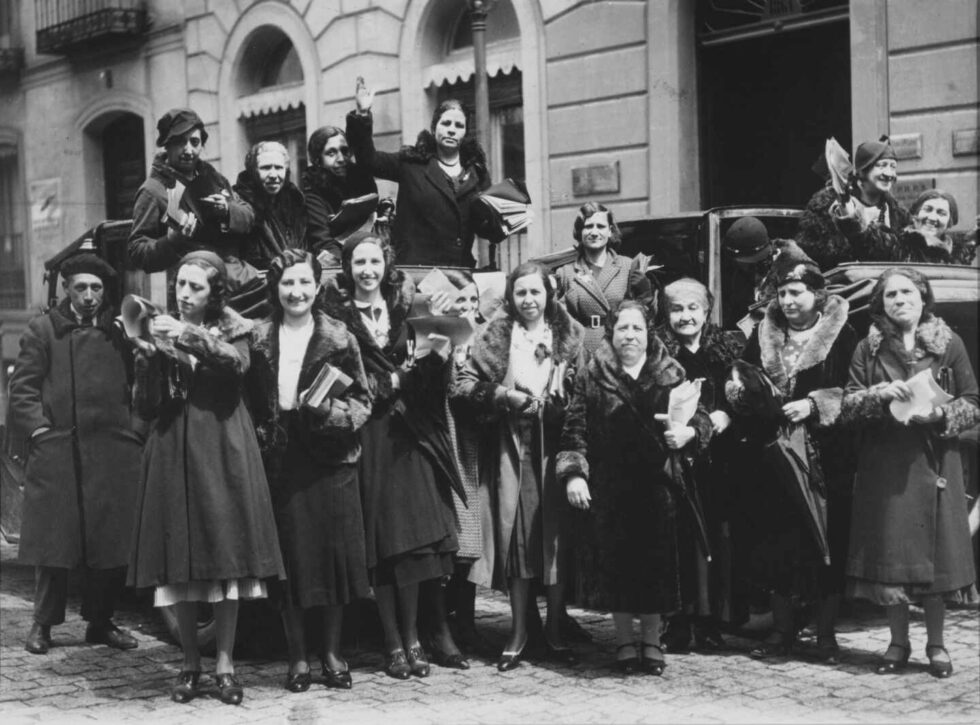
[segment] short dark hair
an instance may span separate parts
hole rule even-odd
[[[322,154],[327,142],[335,136],[340,135],[346,140],[346,135],[343,130],[335,126],[327,126],[319,127],[311,134],[308,144],[308,163],[314,167],[322,167]]]
[[[895,276],[903,276],[909,279],[919,291],[922,299],[923,307],[920,323],[931,317],[935,304],[935,296],[928,277],[916,269],[909,267],[890,267],[882,272],[872,290],[868,308],[871,319],[882,332],[889,335],[898,336],[897,327],[886,314],[884,308],[884,290],[888,280]]]
[[[469,120],[465,108],[460,100],[454,98],[450,98],[443,101],[437,105],[433,113],[430,124],[430,132],[434,133],[439,120],[444,113],[450,110],[457,110],[461,112],[467,120],[467,136],[470,131]]]
[[[645,326],[647,330],[648,337],[654,336],[655,316],[649,307],[641,301],[634,299],[624,299],[619,304],[605,319],[605,338],[611,340],[615,326],[622,312],[629,310],[636,310],[640,312],[644,320]]]
[[[286,269],[299,264],[308,264],[311,268],[314,278],[319,286],[322,273],[322,267],[316,256],[311,252],[297,248],[289,248],[276,256],[271,262],[267,273],[268,295],[273,311],[272,316],[277,321],[281,321],[283,316],[283,309],[279,298],[278,285],[284,275]],[[323,303],[319,293],[314,302],[314,308]]]
[[[590,201],[581,206],[575,219],[573,225],[573,237],[577,246],[581,244],[582,238],[582,232],[584,228],[585,222],[588,218],[597,213],[606,213],[610,231],[610,235],[607,246],[611,249],[617,250],[621,244],[622,238],[621,232],[615,221],[614,216],[611,210],[605,206],[597,202]]]
[[[526,261],[515,268],[507,277],[505,288],[505,307],[507,314],[515,320],[520,319],[519,312],[513,303],[513,294],[516,281],[520,278],[536,274],[541,277],[546,291],[546,301],[544,315],[545,321],[550,324],[556,316],[558,304],[556,298],[556,291],[547,268],[538,262]]]
[[[381,283],[381,293],[386,299],[394,288],[400,284],[402,277],[395,264],[395,251],[388,240],[371,232],[359,231],[350,235],[345,241],[341,255],[341,270],[337,277],[337,285],[353,296],[355,291],[355,284],[352,271],[352,258],[354,250],[363,243],[375,243],[382,251],[385,267],[385,271]]]
[[[914,219],[925,202],[932,199],[945,199],[949,205],[950,217],[949,227],[954,227],[958,222],[958,208],[954,197],[949,193],[939,189],[932,189],[923,192],[917,197],[910,208],[910,216]]]
[[[210,287],[209,296],[205,309],[204,322],[211,322],[218,319],[227,305],[230,294],[228,288],[226,276],[206,260],[199,258],[191,258],[178,264],[168,286],[168,308],[173,310],[177,308],[176,297],[176,282],[180,269],[184,266],[195,266],[204,270]]]

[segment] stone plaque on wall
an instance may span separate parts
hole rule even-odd
[[[895,152],[898,159],[918,159],[922,157],[922,133],[915,133],[913,134],[906,134],[894,135],[890,137],[890,142]]]
[[[572,187],[573,195],[577,197],[601,194],[620,193],[620,176],[619,161],[606,164],[595,165],[572,168]]]
[[[919,195],[923,192],[932,189],[936,187],[936,178],[923,178],[921,179],[913,179],[899,180],[893,187],[893,195],[902,207],[908,209]]]
[[[962,129],[953,132],[953,156],[976,155],[980,154],[980,129],[974,128],[972,129]]]

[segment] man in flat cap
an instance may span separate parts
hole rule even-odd
[[[66,296],[58,306],[31,320],[20,341],[20,351],[9,384],[9,424],[29,440],[19,561],[36,567],[34,622],[24,646],[33,654],[45,654],[51,645],[51,626],[64,623],[70,569],[83,570],[82,617],[88,622],[85,641],[122,649],[137,647],[137,640],[111,622],[116,602],[122,590],[130,552],[140,474],[141,442],[131,425],[130,408],[131,353],[114,323],[105,288],[114,278],[114,270],[97,255],[85,252],[67,258],[61,269]]]
[[[864,142],[856,149],[846,193],[839,195],[829,182],[811,198],[801,219],[796,241],[805,253],[819,264],[820,268],[825,271],[847,261],[887,260],[896,245],[896,234],[910,224],[910,215],[891,194],[898,179],[897,156],[886,135],[877,140]]]
[[[196,112],[188,108],[175,108],[164,114],[157,124],[158,136],[155,144],[163,149],[154,159],[149,176],[138,191],[135,199],[133,226],[127,245],[131,265],[146,272],[157,272],[170,269],[186,252],[205,247],[219,254],[226,262],[233,291],[257,277],[255,269],[241,262],[241,235],[251,230],[254,215],[251,207],[239,199],[226,178],[200,156],[209,137],[203,122]]]

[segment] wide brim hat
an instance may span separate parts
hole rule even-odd
[[[876,141],[870,141],[860,144],[856,150],[854,156],[854,167],[857,173],[862,173],[879,161],[883,159],[897,159],[897,156],[893,148],[887,135],[883,135]]]

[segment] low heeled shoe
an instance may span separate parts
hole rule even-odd
[[[324,663],[321,670],[325,683],[328,688],[337,689],[352,689],[352,678],[349,669],[337,670],[331,669]]]
[[[911,654],[911,648],[910,644],[900,644],[892,642],[887,649],[898,649],[902,651],[902,657],[899,659],[886,658],[887,650],[878,660],[875,667],[876,674],[890,674],[898,672],[906,668]]]
[[[199,693],[199,681],[201,674],[200,670],[194,671],[181,670],[177,675],[176,682],[171,690],[171,698],[174,702],[183,704],[188,702],[196,697]]]
[[[430,665],[421,644],[418,643],[408,648],[406,653],[407,661],[413,674],[419,677],[428,677],[430,673]]]
[[[942,679],[950,677],[953,672],[953,666],[949,657],[949,653],[943,645],[938,645],[928,644],[926,647],[926,654],[929,660],[928,673],[937,678]],[[938,659],[934,657],[934,653],[941,653],[946,655],[946,659]]]
[[[518,667],[523,657],[524,650],[527,645],[528,640],[527,637],[517,650],[503,651],[497,664],[497,668],[499,672],[505,672],[510,671]]]
[[[41,655],[46,654],[52,645],[50,634],[50,625],[42,625],[35,622],[32,627],[25,641],[24,649],[33,654]]]
[[[216,674],[215,680],[219,693],[219,698],[223,703],[233,705],[240,705],[243,699],[243,688],[235,676],[229,673]]]
[[[646,673],[655,676],[662,676],[666,666],[663,648],[659,645],[643,642],[641,646],[643,653],[641,659],[641,669]],[[660,656],[659,658],[649,657],[645,654],[648,649],[656,650]]]
[[[285,689],[294,693],[299,693],[309,691],[312,681],[311,673],[308,671],[300,673],[288,673],[286,678]]]
[[[633,642],[620,645],[616,648],[617,658],[613,665],[614,670],[622,674],[632,674],[636,672],[640,669],[640,660],[637,654],[637,645]],[[619,653],[627,648],[633,648],[633,656],[620,659],[618,657]]]
[[[396,679],[407,680],[411,676],[412,670],[407,660],[405,650],[400,648],[391,652],[386,655],[385,670],[386,674],[391,677]]]
[[[470,670],[470,665],[466,657],[461,653],[447,653],[434,646],[430,648],[430,654],[432,662],[441,667],[463,670]]]

